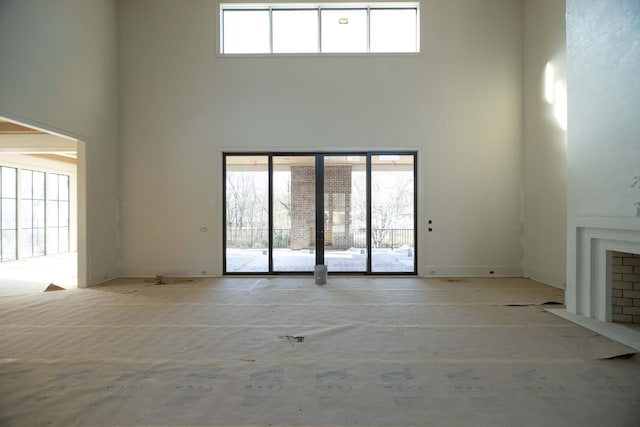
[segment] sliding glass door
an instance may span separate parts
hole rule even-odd
[[[368,274],[415,274],[416,249],[415,244],[416,216],[415,153],[297,153],[237,154],[224,154],[224,243],[224,274],[313,273],[315,265],[326,264],[329,272]]]
[[[269,185],[269,156],[261,155],[225,156],[225,240],[226,244],[225,253],[225,272],[266,273],[270,271],[269,266],[269,201],[268,197]]]
[[[367,259],[368,255],[366,231],[367,227],[367,204],[368,194],[366,190],[366,155],[326,155],[324,159],[323,215],[324,233],[324,262],[329,272],[367,272]]]
[[[391,270],[398,272],[415,272],[415,218],[416,214],[415,193],[415,155],[372,155],[371,162],[370,196],[371,200],[371,244],[372,248],[371,259],[371,272],[382,273]]]
[[[313,272],[316,261],[316,156],[273,156],[273,172],[272,176],[273,188],[272,203],[273,221],[271,246],[274,272]]]

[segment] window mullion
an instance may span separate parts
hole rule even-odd
[[[274,240],[273,237],[274,224],[273,187],[273,176],[274,172],[273,159],[273,154],[269,154],[267,163],[268,175],[268,186],[267,193],[268,200],[267,205],[268,213],[267,222],[268,234],[267,239],[268,248],[267,252],[268,256],[267,266],[269,274],[274,272],[273,259]]]
[[[371,33],[370,28],[370,12],[371,8],[367,5],[367,11],[366,30],[366,34],[367,32],[366,39],[366,52],[370,54],[370,37]]]
[[[322,53],[322,28],[321,7],[317,7],[318,25],[318,53]]]
[[[273,47],[273,8],[269,6],[269,40],[270,54],[274,54]]]
[[[219,31],[220,43],[220,50],[221,54],[227,53],[225,51],[225,44],[224,46],[225,39],[224,35],[225,35],[224,25],[225,23],[224,14],[224,10],[223,8],[220,12],[220,27]]]

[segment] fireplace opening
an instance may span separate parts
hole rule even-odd
[[[611,251],[611,281],[612,321],[614,322],[640,325],[640,254]]]

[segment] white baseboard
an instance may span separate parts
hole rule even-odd
[[[142,268],[130,269],[124,268],[119,277],[136,278],[143,278],[154,277],[157,275],[161,275],[167,277],[203,277],[212,278],[221,276],[219,269],[215,268],[207,269],[200,269],[192,267],[162,266],[147,266]]]
[[[474,266],[470,267],[460,266],[423,266],[425,267],[418,272],[421,277],[522,277],[523,272],[521,266]]]

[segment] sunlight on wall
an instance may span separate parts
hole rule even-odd
[[[551,62],[547,62],[544,72],[544,98],[547,103],[553,106],[553,116],[558,126],[565,131],[567,130],[567,96],[566,83],[560,79],[556,79],[554,66]]]
[[[554,89],[554,93],[553,114],[556,121],[562,130],[567,131],[567,92],[566,85],[563,81],[559,80],[555,82]]]
[[[554,93],[555,87],[554,83],[555,79],[555,71],[553,65],[549,62],[545,65],[544,78],[544,97],[547,103],[553,104],[554,100]]]

